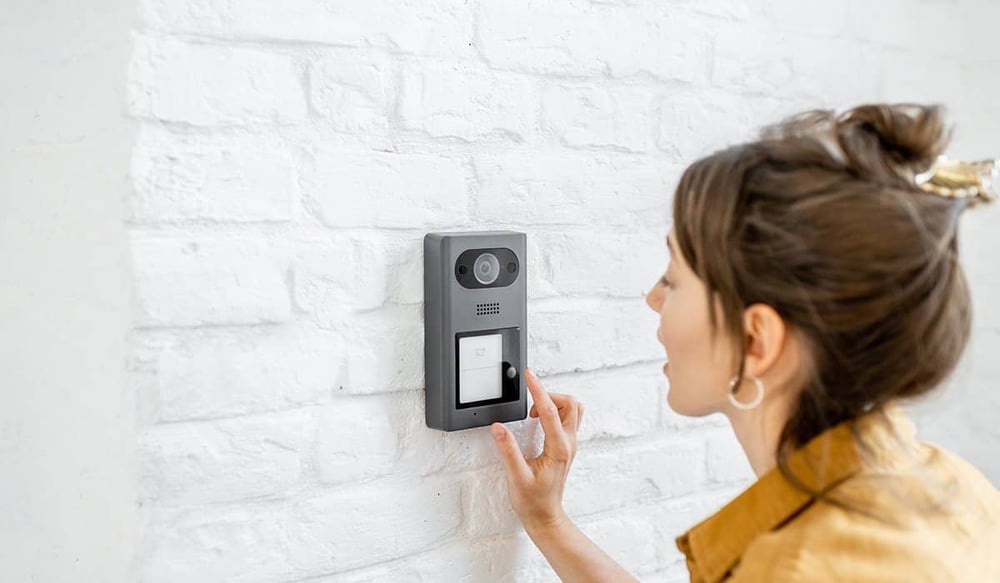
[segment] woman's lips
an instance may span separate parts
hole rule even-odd
[[[664,364],[663,369],[664,373],[667,374],[669,373],[669,362],[668,362]]]

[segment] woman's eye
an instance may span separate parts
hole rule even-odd
[[[673,284],[665,275],[660,278],[660,283],[666,287],[669,288],[673,288]]]

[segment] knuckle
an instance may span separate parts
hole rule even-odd
[[[551,456],[554,461],[562,463],[566,463],[570,461],[571,457],[570,452],[563,448],[559,448],[552,451]]]

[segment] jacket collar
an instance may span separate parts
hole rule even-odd
[[[720,510],[676,539],[677,546],[685,555],[693,582],[715,583],[723,579],[736,565],[748,546],[757,536],[780,527],[812,502],[813,498],[787,481],[778,469],[774,468]],[[856,432],[850,421],[844,422],[815,437],[803,447],[789,455],[788,462],[793,474],[808,488],[815,491],[833,488],[859,472],[865,462],[858,448],[854,433],[859,434],[873,450],[868,460],[876,460],[892,448],[889,439],[913,439],[915,430],[899,406],[890,404],[881,412],[868,413],[857,419]]]

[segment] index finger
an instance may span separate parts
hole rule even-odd
[[[568,439],[564,431],[557,406],[531,371],[526,369],[526,379],[528,388],[534,400],[544,432],[544,445],[546,449],[551,448],[569,451]]]
[[[573,396],[566,394],[551,392],[546,393],[558,409],[563,426],[568,429],[575,428],[578,424],[572,426],[572,422],[579,416],[579,410],[583,407]],[[528,413],[532,417],[538,417],[537,409],[534,404]]]

